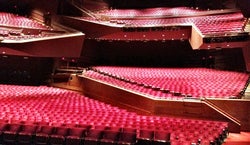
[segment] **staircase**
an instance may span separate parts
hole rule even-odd
[[[246,32],[250,32],[250,20],[249,17],[246,21],[244,28],[245,33]]]
[[[250,76],[249,78],[245,88],[244,93],[242,97],[244,99],[250,99]]]
[[[250,83],[245,91],[245,93],[243,97],[245,99],[250,99]]]

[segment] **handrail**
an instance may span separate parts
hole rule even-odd
[[[231,115],[225,111],[221,109],[216,105],[212,103],[212,102],[205,98],[206,99],[202,100],[205,104],[212,108],[216,111],[223,115],[224,116],[240,126],[241,125],[240,120],[239,120]]]
[[[101,20],[101,17],[89,10],[85,8],[83,8],[79,6],[74,3],[74,0],[68,0],[69,3],[73,6],[79,10],[83,13],[86,14],[92,18],[96,20]]]

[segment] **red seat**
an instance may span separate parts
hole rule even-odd
[[[89,130],[89,131],[85,137],[84,142],[85,145],[98,145],[101,138],[102,138],[103,134],[103,130],[100,130],[93,129]]]
[[[54,131],[54,127],[50,126],[39,126],[39,128],[35,135],[35,137],[34,141],[36,145],[47,145],[49,140],[49,135],[51,135]]]
[[[128,133],[126,132],[131,133],[136,133],[136,129],[134,128],[130,128],[124,127],[124,129],[123,127],[121,131],[125,133]]]
[[[134,132],[122,132],[120,135],[119,139],[117,143],[117,145],[135,145],[136,143],[136,133]]]
[[[3,131],[3,138],[2,136],[3,140],[3,144],[9,145],[10,144],[14,144],[16,142],[16,138],[18,133],[21,129],[21,124],[9,124],[5,131]]]
[[[7,131],[7,128],[10,126],[8,125],[10,124],[6,123],[1,122],[0,125],[0,143],[4,142],[3,141],[2,136],[3,138],[3,133],[6,129]]]
[[[63,145],[65,141],[65,136],[69,135],[68,134],[69,129],[66,127],[56,127],[54,132],[50,135],[49,141],[50,145]]]
[[[170,145],[170,133],[169,132],[161,131],[155,131],[154,134],[153,143],[151,144],[156,145]]]
[[[18,145],[24,145],[31,144],[33,142],[33,138],[37,129],[37,125],[22,125],[22,127],[19,133],[18,132],[17,141]]]
[[[66,145],[78,145],[82,144],[82,140],[84,136],[85,137],[87,130],[86,128],[69,128],[69,134],[65,137],[66,139]]]
[[[115,145],[117,143],[119,135],[119,132],[118,131],[106,130],[105,132],[104,130],[103,136],[100,140],[100,145]]]
[[[137,137],[138,143],[138,145],[151,145],[151,143],[153,139],[154,135],[154,131],[152,130],[140,130],[140,133],[138,139]]]

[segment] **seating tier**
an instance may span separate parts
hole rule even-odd
[[[94,100],[71,91],[43,86],[34,87],[30,86],[0,85],[0,106],[1,104],[0,115],[1,122],[12,124],[37,124],[55,127],[58,126],[74,126],[90,126],[88,129],[102,128],[102,130],[108,128],[122,128],[132,128],[137,130],[137,138],[139,135],[140,130],[148,130],[169,132],[171,135],[170,141],[176,144],[189,143],[193,142],[197,143],[199,139],[205,144],[209,144],[210,140],[216,140],[227,128],[227,123],[223,122],[204,120],[199,120],[168,117],[147,115],[141,115],[98,101]],[[38,137],[44,136],[44,133]],[[52,136],[56,138],[57,136]]]

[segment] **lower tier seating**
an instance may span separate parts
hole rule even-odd
[[[172,145],[189,144],[196,144],[200,143],[204,145],[216,144],[217,143],[221,144],[227,135],[228,122],[224,122],[204,120],[189,119],[149,115],[141,115],[95,100],[89,98],[78,93],[66,90],[43,86],[28,86],[6,85],[0,85],[0,130],[1,142],[8,144],[14,142],[20,144],[34,143],[43,144],[49,143],[54,144],[61,144],[67,142],[67,144],[81,144],[85,142],[107,144],[117,143],[122,145],[126,142],[131,144],[145,142],[148,132],[151,132],[149,142],[153,144],[159,144],[160,140]]]

